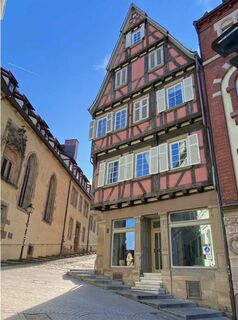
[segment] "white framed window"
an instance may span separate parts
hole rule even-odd
[[[144,151],[146,152],[138,153],[135,156],[135,163],[136,161],[135,168],[135,176],[138,177],[146,176],[150,174],[150,152],[148,151]]]
[[[157,110],[158,113],[165,111],[167,109],[169,110],[175,108],[180,105],[186,102],[194,100],[193,83],[192,76],[186,78],[182,81],[174,85],[167,88],[163,88],[159,90],[156,92]]]
[[[200,209],[198,210],[192,210],[184,212],[176,212],[170,214],[170,235],[171,255],[171,259],[173,267],[215,267],[215,258],[213,246],[211,224],[209,218],[210,218],[208,209]]]
[[[107,127],[107,117],[104,117],[98,120],[97,121],[97,132],[96,136],[99,137],[106,135]]]
[[[126,128],[127,124],[127,108],[124,108],[120,110],[116,112],[115,111],[114,127],[115,131],[125,128]]]
[[[115,77],[115,88],[118,88],[127,84],[127,66],[123,68],[117,71],[116,70]]]
[[[171,169],[174,169],[183,167],[188,165],[189,163],[188,151],[187,144],[187,140],[185,139],[170,144],[170,165]]]
[[[141,41],[144,37],[145,31],[145,25],[143,22],[140,26],[140,27],[133,31],[127,33],[125,37],[125,47],[127,48],[135,45]]]
[[[108,184],[112,184],[118,182],[119,172],[119,160],[114,160],[116,161],[108,162],[107,165],[107,176],[106,183]]]
[[[169,146],[170,148],[170,170],[175,169],[185,167],[185,166],[198,164],[201,162],[200,155],[198,136],[197,134],[193,134],[191,135],[190,135],[185,139],[180,140],[172,143],[171,142]]]
[[[149,70],[155,69],[156,68],[162,65],[163,65],[164,62],[163,47],[160,47],[152,51],[148,54],[148,66]]]
[[[111,262],[112,266],[117,267],[133,267],[134,265],[135,238],[135,218],[126,218],[122,220],[114,220],[112,228],[112,247]]]
[[[134,123],[145,119],[148,118],[149,114],[149,98],[148,96],[146,97],[141,99],[134,102],[133,107],[134,119]]]

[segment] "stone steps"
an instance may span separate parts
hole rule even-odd
[[[204,308],[195,307],[189,308],[177,308],[170,307],[172,308],[163,308],[163,310],[182,319],[186,320],[195,319],[219,319],[219,317],[223,320],[229,320],[228,318],[224,317],[224,313],[220,311]]]

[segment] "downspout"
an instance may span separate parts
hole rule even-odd
[[[92,216],[89,214],[88,229],[87,238],[86,251],[88,254],[89,240],[90,226],[90,221]]]
[[[66,205],[65,210],[64,224],[63,226],[62,237],[60,251],[60,256],[61,254],[62,256],[63,246],[65,239],[64,237],[66,224],[68,209],[69,198],[71,186],[72,180],[70,177],[70,180],[68,190]]]
[[[229,256],[229,251],[224,222],[224,212],[222,206],[221,194],[219,182],[217,169],[215,157],[215,153],[214,146],[211,140],[212,135],[211,128],[211,121],[209,112],[205,112],[202,96],[202,92],[201,88],[200,79],[198,72],[200,66],[198,63],[198,58],[196,57],[196,70],[199,93],[199,97],[201,102],[202,115],[206,117],[207,122],[203,122],[205,125],[207,133],[209,149],[211,158],[212,166],[213,181],[216,193],[217,201],[220,210],[222,231],[224,240],[224,250],[227,268],[227,272],[230,292],[229,291],[230,296],[232,311],[232,316],[234,320],[237,320],[236,311],[236,306],[234,293],[232,277],[230,261]],[[208,105],[207,95],[205,92],[204,97],[206,101],[206,105]],[[203,71],[202,73],[202,77],[205,85],[206,82]],[[200,37],[199,40],[200,43]]]

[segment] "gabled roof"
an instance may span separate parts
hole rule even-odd
[[[110,71],[112,71],[113,64],[116,57],[122,41],[125,34],[130,30],[129,26],[129,22],[132,14],[136,12],[137,13],[142,17],[141,22],[146,20],[152,25],[160,31],[165,36],[167,36],[170,41],[183,52],[192,59],[195,59],[195,53],[187,48],[171,35],[167,29],[166,29],[154,20],[147,16],[146,12],[145,12],[132,3],[129,9],[125,19],[120,30],[120,35],[111,55],[111,57],[106,68],[107,72],[105,76],[102,84],[96,97],[96,98],[89,109],[89,111],[92,115],[95,111],[97,106],[97,102],[99,101],[107,83],[109,79]]]

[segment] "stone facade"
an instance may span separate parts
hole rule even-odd
[[[22,258],[52,255],[68,252],[89,251],[87,244],[91,242],[88,230],[91,195],[91,185],[74,159],[66,154],[63,148],[50,132],[48,126],[40,117],[35,114],[34,109],[25,96],[21,95],[17,89],[17,81],[10,72],[2,69],[1,112],[1,140],[2,144],[1,155],[1,247],[1,260],[12,259],[18,259],[22,254]],[[34,209],[28,217],[27,208],[31,203]],[[23,249],[23,240],[27,225],[27,231]],[[93,243],[96,244],[96,238]]]

